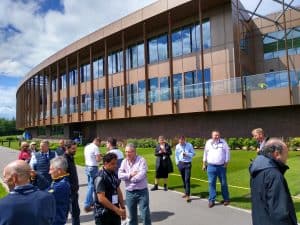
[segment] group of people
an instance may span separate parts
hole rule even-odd
[[[0,212],[0,224],[23,224],[51,224],[58,225],[66,223],[68,212],[72,212],[72,225],[80,224],[80,211],[78,203],[78,193],[79,187],[76,166],[74,162],[74,156],[76,152],[76,143],[65,143],[60,140],[60,145],[56,152],[49,151],[49,141],[41,141],[39,152],[26,150],[29,146],[25,142],[21,144],[20,160],[14,161],[6,166],[3,173],[4,181],[10,189],[10,194],[0,201],[0,209],[5,205],[5,210]],[[125,146],[125,156],[117,147],[117,142],[115,138],[108,138],[106,142],[107,152],[102,155],[99,150],[101,139],[96,138],[84,148],[85,164],[85,172],[87,176],[88,186],[84,206],[86,212],[94,211],[95,225],[120,225],[121,221],[129,217],[128,225],[138,225],[138,207],[144,225],[151,225],[147,172],[148,168],[146,160],[137,154],[135,146],[130,143]],[[262,128],[257,128],[252,131],[253,138],[258,141],[257,156],[251,163],[249,168],[252,206],[252,213],[253,225],[275,225],[288,224],[297,225],[295,211],[284,173],[288,168],[286,164],[288,156],[288,149],[285,143],[279,139],[266,137]],[[207,172],[209,193],[208,202],[208,208],[215,207],[216,195],[216,180],[220,181],[223,200],[221,203],[225,206],[230,205],[230,199],[226,175],[227,168],[230,158],[230,149],[226,141],[222,139],[219,131],[213,129],[210,139],[206,141],[203,153],[203,160],[202,169]],[[175,151],[175,163],[181,175],[184,189],[183,197],[187,203],[191,202],[190,182],[192,165],[192,160],[195,155],[195,151],[192,145],[183,136],[179,136]],[[159,179],[163,179],[163,190],[168,191],[168,175],[174,171],[171,158],[172,149],[163,136],[159,136],[157,145],[154,152],[156,159],[156,171],[154,185],[150,191],[158,190]],[[23,221],[21,217],[14,216],[19,210],[14,202],[20,201],[19,207],[25,207],[24,214],[29,213],[33,219],[29,222]],[[126,208],[120,185],[121,181],[125,182]],[[103,161],[103,167],[99,170],[99,161]],[[37,206],[37,211],[32,206],[32,202]],[[30,159],[26,156],[30,154]]]

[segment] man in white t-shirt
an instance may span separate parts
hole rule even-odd
[[[107,153],[115,153],[113,154],[117,155],[117,165],[116,176],[118,173],[118,169],[119,169],[123,159],[124,159],[124,156],[122,151],[117,148],[117,140],[115,138],[109,137],[107,140],[106,146],[107,148]]]
[[[230,150],[228,145],[225,140],[220,138],[220,132],[215,129],[212,133],[212,138],[207,141],[205,145],[203,157],[203,170],[207,171],[209,187],[209,202],[208,207],[210,208],[215,205],[216,193],[216,181],[218,177],[221,184],[221,190],[223,199],[223,203],[226,207],[229,203],[229,195],[226,174],[226,170],[230,157]]]
[[[84,203],[84,211],[89,212],[93,210],[92,206],[93,204],[93,196],[94,188],[93,181],[98,172],[98,165],[101,159],[101,155],[99,149],[99,147],[101,143],[101,139],[98,137],[94,139],[92,143],[88,144],[84,149],[85,165],[85,172],[87,176],[88,180],[87,194]]]

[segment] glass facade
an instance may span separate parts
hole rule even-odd
[[[264,54],[264,59],[266,60],[276,58],[284,57],[286,53],[285,50],[285,39],[284,32],[285,31],[281,30],[280,31],[272,32],[267,34],[263,36]],[[293,55],[300,54],[300,27],[294,27],[296,28],[287,29],[287,41],[288,55]]]
[[[94,95],[94,106],[95,110],[100,109],[105,109],[105,89],[100,89],[96,91]]]
[[[153,38],[149,40],[148,41],[148,47],[149,51],[148,55],[149,59],[149,63],[156,63],[168,59],[168,39],[167,34],[165,34],[158,37]]]
[[[105,76],[104,75],[104,61],[102,57],[100,57],[93,61],[93,71],[94,79],[101,77]]]
[[[73,69],[69,71],[69,82],[70,86],[76,85],[78,82],[77,69]]]
[[[136,45],[128,47],[126,50],[126,67],[127,69],[131,69],[139,67],[144,66],[144,44],[142,43]]]
[[[108,74],[111,74],[109,75],[123,71],[123,52],[124,51],[120,50],[116,52],[114,52],[108,55]]]
[[[76,113],[78,108],[77,103],[77,99],[79,98],[75,97],[70,97],[70,113]]]
[[[90,111],[91,109],[91,98],[89,94],[82,94],[81,97],[81,111],[83,112]]]
[[[151,78],[150,80],[149,78],[148,85],[148,92],[149,102],[157,102],[159,99],[159,95],[157,95],[157,91],[159,86],[158,85],[158,78]]]
[[[80,81],[81,83],[86,82],[90,80],[90,64],[85,64],[81,66],[80,69]]]
[[[198,24],[191,24],[193,25],[186,26],[176,30],[172,32],[172,49],[173,57],[176,57],[188,54],[195,52],[199,50],[201,45],[200,32],[200,25]],[[211,40],[210,21],[206,18],[202,24],[203,34],[203,49],[206,49],[211,47]]]

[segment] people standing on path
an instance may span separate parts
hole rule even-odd
[[[149,197],[147,177],[147,171],[148,169],[146,161],[143,157],[137,155],[135,146],[131,143],[126,145],[125,152],[126,158],[122,162],[118,175],[119,179],[123,180],[125,181],[126,197],[126,204],[128,209],[129,215],[129,225],[138,225],[137,207],[139,206],[139,212],[140,210],[142,220],[144,225],[151,225],[150,209],[149,204]]]
[[[108,153],[103,156],[103,168],[99,172],[94,181],[95,191],[95,210],[94,208],[95,216],[95,225],[120,225],[122,220],[126,219],[126,214],[123,196],[122,192],[120,188],[120,181],[117,177],[115,173],[117,166],[117,155],[113,153]]]
[[[270,139],[270,137],[266,137],[262,128],[257,128],[252,130],[252,134],[253,138],[257,141],[257,153],[260,154],[260,152],[264,146],[266,142]]]
[[[284,173],[290,168],[286,165],[288,157],[288,149],[285,143],[278,139],[273,138],[268,140],[260,153],[251,164],[249,169],[251,178],[250,181],[252,208],[252,215],[253,225],[297,225],[297,220],[294,205],[289,190],[288,185],[284,177]]]
[[[53,225],[64,225],[66,224],[69,208],[70,199],[71,191],[69,180],[69,175],[66,171],[68,167],[68,164],[66,159],[62,156],[57,156],[59,157],[54,158],[50,161],[50,165],[49,174],[50,174],[53,181],[49,189],[49,193],[52,193],[55,198],[56,206],[56,213]]]
[[[84,208],[85,212],[89,212],[93,211],[93,206],[94,202],[93,198],[94,188],[93,181],[98,172],[98,166],[101,159],[101,155],[99,149],[101,143],[101,139],[98,137],[94,139],[92,143],[88,144],[84,149],[85,165],[85,172],[87,176],[87,180],[88,184],[86,197],[84,203]]]
[[[230,150],[228,145],[225,140],[220,138],[220,132],[215,129],[212,133],[212,138],[207,141],[205,145],[203,156],[203,164],[202,169],[207,171],[209,188],[209,202],[208,207],[210,208],[215,205],[216,195],[216,183],[218,177],[221,184],[221,190],[223,199],[223,203],[226,207],[230,202],[229,193],[228,188],[226,174],[227,167],[230,159]]]
[[[119,149],[117,147],[117,140],[115,138],[109,137],[107,140],[106,146],[107,148],[107,153],[113,153],[117,155],[117,163],[116,174],[118,177],[118,169],[119,169],[122,162],[124,158],[123,152]]]
[[[44,190],[48,189],[52,181],[51,177],[49,173],[50,164],[50,160],[56,157],[56,153],[53,151],[49,150],[49,141],[43,139],[40,143],[40,151],[35,154],[33,154],[30,161],[30,166],[38,175],[32,178],[36,180],[35,181],[36,185],[38,186],[40,190]]]
[[[159,136],[158,139],[158,143],[155,149],[156,163],[156,170],[155,181],[154,185],[151,189],[151,191],[159,190],[158,189],[158,183],[160,178],[164,179],[164,190],[166,191],[168,190],[167,183],[168,178],[168,174],[173,172],[173,166],[170,157],[172,155],[172,151],[171,148],[168,143],[166,143],[164,136]]]
[[[192,159],[195,155],[195,152],[193,147],[191,143],[186,142],[186,141],[184,136],[180,136],[178,140],[179,143],[176,145],[175,152],[175,161],[178,168],[180,172],[184,187],[185,193],[182,197],[185,198],[188,203],[191,202],[190,195],[190,182],[192,163]]]
[[[28,163],[30,162],[31,156],[31,151],[30,151],[28,142],[24,141],[25,142],[21,142],[21,147],[18,157],[19,160],[23,160]]]
[[[69,173],[69,180],[71,188],[70,207],[70,212],[72,216],[72,225],[79,225],[80,223],[80,210],[78,201],[79,195],[78,193],[79,189],[79,183],[77,170],[76,165],[74,159],[77,149],[77,146],[75,142],[72,141],[66,144],[66,150],[64,156],[68,162],[68,166],[67,173]]]
[[[65,142],[62,138],[60,141],[59,139],[59,145],[57,149],[56,148],[56,153],[59,157],[60,156],[64,154],[66,150],[65,146]]]
[[[38,188],[30,184],[30,173],[31,169],[28,164],[22,160],[18,160],[10,163],[4,168],[3,173],[3,181],[7,184],[10,191],[8,195],[1,199],[0,200],[0,225],[52,225],[54,220],[56,211],[55,208],[55,200],[53,196],[47,192],[39,190]]]

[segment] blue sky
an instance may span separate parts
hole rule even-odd
[[[134,11],[156,1],[154,0],[115,0],[111,1],[103,0],[86,0],[82,1],[74,0],[1,0],[0,9],[0,117],[10,118],[15,117],[15,96],[18,85],[25,75],[35,66],[51,55],[80,38]],[[264,0],[257,12],[265,14],[275,11],[281,10],[281,6],[271,0]],[[253,10],[259,0],[241,0],[245,7],[250,10]],[[300,6],[300,0],[294,0],[293,5]],[[87,24],[81,27],[80,24]],[[290,0],[284,2],[290,2]]]

